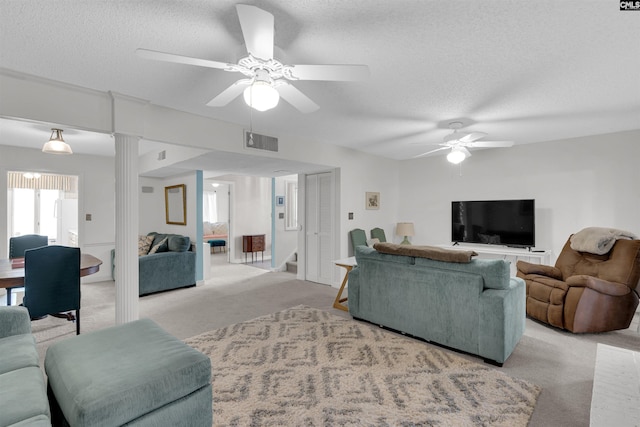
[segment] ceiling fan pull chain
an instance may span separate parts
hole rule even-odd
[[[250,105],[249,107],[250,117],[250,129],[248,145],[253,146],[254,145],[253,136],[252,117],[252,113],[253,109]],[[250,91],[250,102],[252,106],[253,104],[253,91]]]

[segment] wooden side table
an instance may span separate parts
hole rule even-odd
[[[243,252],[245,255],[245,264],[247,261],[247,253],[251,253],[252,259],[252,264],[254,261],[254,253],[258,252],[262,252],[262,261],[264,261],[265,239],[265,234],[259,235],[243,235]],[[256,256],[257,259],[257,253]]]
[[[350,271],[357,265],[355,257],[351,257],[334,261],[335,265],[345,268],[346,270],[341,286],[334,302],[333,307],[348,312],[348,305],[344,304],[348,299],[347,297],[342,298],[342,294],[346,285],[348,281],[348,276]]]

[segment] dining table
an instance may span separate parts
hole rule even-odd
[[[15,258],[11,259],[0,259],[0,288],[7,288],[7,305],[11,305],[11,290],[14,288],[19,288],[24,286],[24,277],[25,273],[24,262],[24,258]],[[82,253],[80,261],[80,277],[82,277],[97,273],[103,261],[92,255]]]

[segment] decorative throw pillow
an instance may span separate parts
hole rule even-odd
[[[228,233],[227,228],[227,223],[225,222],[218,222],[212,224],[212,234],[217,235],[225,235]]]
[[[138,255],[140,256],[147,255],[151,246],[151,244],[153,240],[153,236],[151,236],[139,235],[138,242]]]
[[[379,239],[377,238],[372,238],[368,240],[367,239],[366,243],[368,247],[373,247],[376,243],[380,243]]]
[[[203,224],[203,234],[205,235],[209,235],[214,234],[213,231],[212,225],[210,222],[206,222],[206,220]]]
[[[149,254],[153,254],[159,252],[167,252],[168,248],[168,237],[163,238],[158,244],[154,245],[149,252]]]
[[[176,235],[170,235],[168,242],[168,251],[180,252],[184,252],[189,250],[190,246],[190,239],[188,236]]]

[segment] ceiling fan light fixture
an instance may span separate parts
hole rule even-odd
[[[246,105],[259,111],[266,111],[276,107],[279,103],[280,95],[270,82],[261,80],[255,80],[252,84],[245,89],[243,95]]]
[[[42,149],[43,153],[53,154],[57,154],[68,155],[73,154],[71,147],[65,142],[62,136],[63,130],[54,128],[52,128],[52,133],[49,141],[45,143]]]
[[[465,160],[466,156],[465,152],[459,148],[456,147],[455,146],[447,156],[447,160],[451,163],[456,164],[458,164]]]

